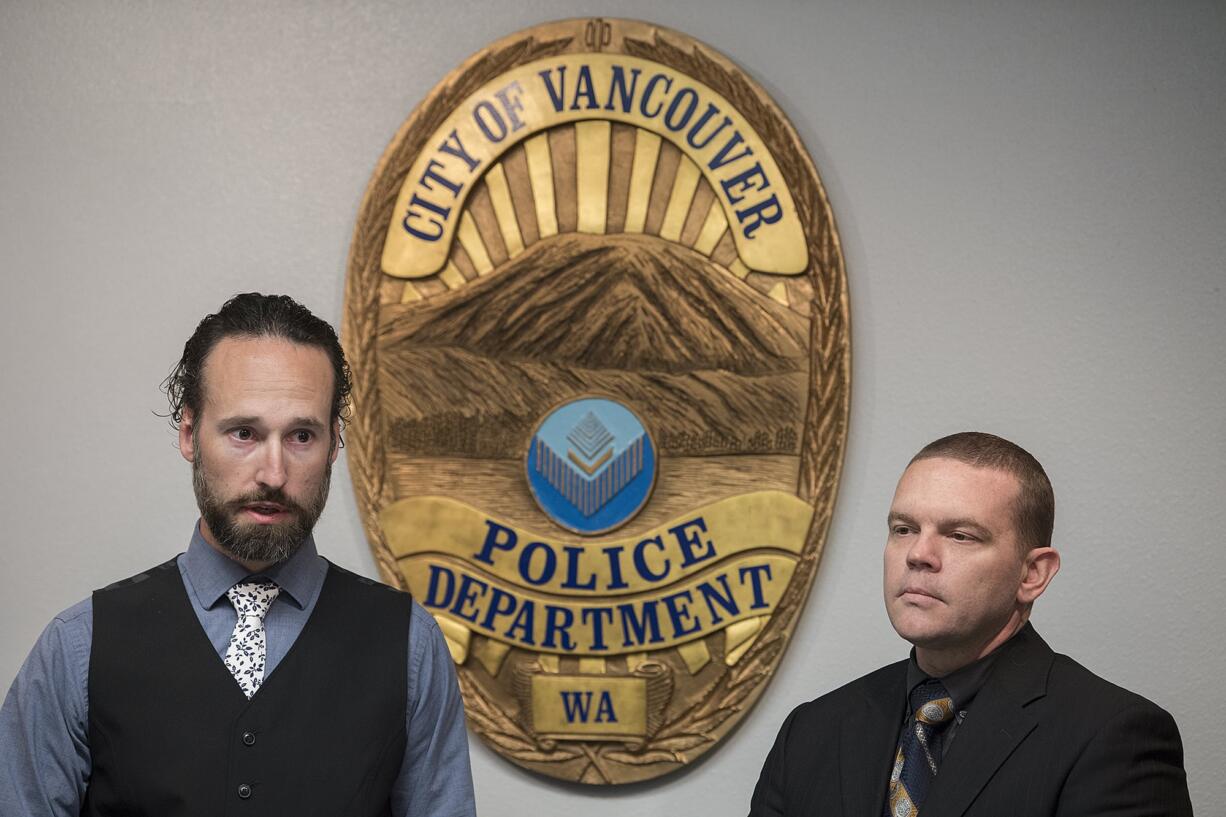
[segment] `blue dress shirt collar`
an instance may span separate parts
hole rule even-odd
[[[211,609],[224,598],[227,591],[235,584],[253,575],[263,576],[276,583],[282,591],[278,598],[285,599],[302,610],[314,603],[326,576],[327,562],[318,555],[312,536],[308,535],[299,548],[287,559],[271,566],[257,574],[253,574],[243,565],[217,551],[202,536],[198,522],[194,529],[188,549],[181,558],[182,572],[186,581],[190,582],[200,604],[206,609]]]

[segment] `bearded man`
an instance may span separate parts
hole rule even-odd
[[[473,815],[474,803],[462,704],[449,654],[435,622],[408,595],[342,570],[318,555],[311,532],[325,504],[349,394],[349,371],[334,329],[287,296],[238,295],[200,322],[165,385],[182,456],[191,464],[200,517],[186,551],[160,566],[105,588],[51,621],[10,688],[0,715],[0,815],[202,815],[252,813],[276,815]]]

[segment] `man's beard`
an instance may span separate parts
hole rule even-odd
[[[281,489],[263,489],[227,500],[216,493],[202,467],[198,446],[193,463],[193,486],[201,516],[219,546],[240,562],[279,562],[293,555],[310,534],[324,507],[330,486],[331,462],[327,464],[324,474],[313,496],[307,497],[305,506],[288,497]],[[278,503],[290,516],[285,522],[269,524],[239,523],[237,519],[245,506],[261,502]]]

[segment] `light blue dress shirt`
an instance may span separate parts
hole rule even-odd
[[[0,814],[28,817],[78,817],[90,777],[91,763],[88,728],[88,675],[92,635],[92,599],[87,599],[54,618],[40,637],[14,681],[0,710]],[[397,817],[474,817],[475,807],[462,701],[449,651],[434,619],[414,602],[408,646],[407,746],[392,794],[392,810]],[[266,617],[266,674],[271,674],[301,633],[314,608],[329,568],[309,537],[291,558],[260,573],[282,588]],[[187,551],[176,559],[189,599],[209,640],[222,661],[236,621],[236,613],[225,594],[230,587],[251,575],[242,565],[223,556],[204,541],[197,527]]]

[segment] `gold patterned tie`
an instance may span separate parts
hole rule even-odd
[[[910,697],[912,716],[901,734],[890,779],[886,810],[887,817],[917,817],[932,780],[937,773],[941,757],[940,736],[955,714],[952,700],[940,682],[935,679],[928,679],[913,690]]]

